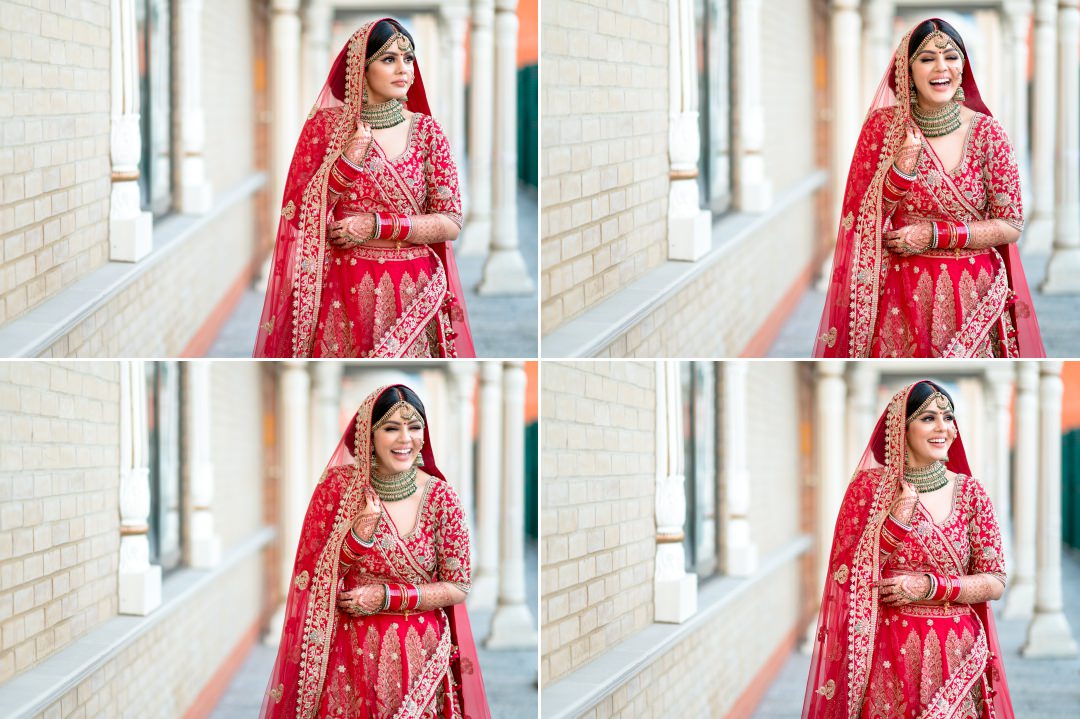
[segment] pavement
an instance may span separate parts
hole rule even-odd
[[[498,358],[534,358],[538,356],[538,294],[536,288],[538,264],[538,201],[536,188],[519,185],[518,198],[518,227],[519,247],[534,283],[533,294],[514,296],[481,296],[475,290],[481,279],[486,256],[472,257],[456,255],[476,350],[479,357]],[[209,350],[208,357],[250,357],[254,345],[256,330],[263,303],[263,290],[250,288],[245,292]]]
[[[1066,358],[1080,356],[1080,294],[1062,294],[1048,295],[1037,292],[1045,276],[1046,267],[1049,257],[1045,255],[1026,255],[1021,258],[1029,286],[1033,293],[1033,300],[1044,343],[1048,357]],[[771,358],[805,358],[810,356],[825,300],[825,293],[812,286],[800,299],[766,355]]]
[[[1027,620],[1000,620],[1002,600],[993,604],[1005,666],[1005,670],[1016,717],[1020,719],[1074,719],[1080,715],[1080,658],[1066,659],[1025,659],[1020,656],[1020,649],[1026,638]],[[751,719],[799,719],[810,662],[810,656],[797,651],[791,655],[753,715]],[[1064,549],[1062,565],[1065,612],[1074,637],[1080,642],[1080,552]]]
[[[491,651],[484,649],[484,643],[489,633],[493,611],[474,611],[470,609],[470,622],[478,649],[478,654],[492,719],[516,719],[538,716],[538,653],[536,649]],[[258,715],[261,702],[278,648],[257,642],[232,680],[218,705],[210,715],[210,719],[255,719]],[[529,607],[534,619],[538,616],[537,607],[538,550],[534,541],[526,544],[526,594]]]

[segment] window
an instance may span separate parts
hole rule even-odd
[[[168,213],[173,205],[172,80],[171,0],[135,0],[139,72],[141,152],[139,181],[142,209],[150,211],[155,217]]]
[[[697,35],[697,57],[700,106],[699,116],[701,140],[701,156],[699,178],[702,206],[717,214],[727,211],[731,205],[732,187],[731,146],[731,105],[732,101],[730,23],[729,0],[695,0],[695,24]]]
[[[684,446],[685,487],[687,500],[687,514],[685,547],[687,562],[687,571],[696,573],[701,579],[717,572],[717,476],[716,373],[718,365],[712,362],[686,362],[681,364],[682,405]]]
[[[181,531],[180,400],[180,370],[178,362],[146,362],[148,464],[151,502],[149,542],[152,563],[159,564],[166,570],[178,567],[181,556]]]

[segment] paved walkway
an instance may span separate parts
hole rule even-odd
[[[1020,620],[998,620],[997,624],[1012,701],[1017,719],[1074,719],[1080,715],[1080,658],[1066,660],[1024,659],[1018,654],[1026,638],[1027,622]],[[789,659],[754,714],[752,719],[797,719],[800,715],[811,657],[795,651]],[[1066,550],[1063,559],[1063,577],[1066,612],[1074,637],[1080,639],[1080,553]],[[1003,602],[994,602],[998,614]]]
[[[1035,292],[1033,299],[1048,357],[1080,357],[1080,295],[1044,295],[1036,291],[1043,280],[1048,259],[1046,255],[1031,255],[1023,257],[1023,265],[1030,288]],[[799,301],[768,353],[767,357],[786,358],[809,357],[825,300],[825,293],[811,287]]]
[[[493,719],[519,719],[538,716],[537,653],[536,649],[490,651],[483,648],[484,641],[489,633],[492,611],[470,611],[470,621],[476,641],[488,699]],[[211,715],[211,719],[254,719],[258,714],[261,702],[276,654],[276,648],[257,643],[249,654],[219,704]],[[533,618],[537,617],[537,546],[531,543],[526,546],[526,591]]]
[[[535,358],[538,354],[538,293],[534,290],[533,295],[505,297],[479,296],[475,289],[481,279],[485,257],[463,257],[459,255],[457,259],[478,357],[509,358]],[[208,352],[208,357],[250,357],[263,301],[262,290],[248,289],[245,293]],[[535,286],[537,280],[538,252],[537,193],[535,189],[519,185],[518,202],[518,226],[519,246]]]

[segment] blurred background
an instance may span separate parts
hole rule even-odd
[[[302,123],[346,39],[365,22],[393,13],[413,32],[433,114],[447,132],[462,181],[466,225],[456,247],[479,355],[502,357],[536,357],[536,230],[538,134],[537,6],[535,0],[447,0],[386,5],[368,0],[89,0],[48,4],[0,0],[0,192],[0,356],[156,357],[250,356],[262,303],[262,279],[273,245],[286,173]]]
[[[957,361],[738,361],[716,362],[546,362],[542,363],[541,646],[542,716],[549,719],[676,716],[799,718],[809,669],[808,639],[813,639],[833,529],[845,488],[892,393],[916,379],[934,378],[950,391],[972,471],[991,497],[1002,529],[1009,581],[1004,599],[993,604],[1017,717],[1067,717],[1080,712],[1078,637],[1080,604],[1080,364],[1056,362]]]
[[[252,717],[258,714],[276,651],[282,607],[308,499],[346,425],[365,396],[382,384],[402,382],[414,388],[426,404],[435,456],[465,505],[473,543],[473,586],[467,604],[494,717],[536,716],[537,367],[533,362],[239,362],[235,361],[0,362],[0,702],[5,717]]]

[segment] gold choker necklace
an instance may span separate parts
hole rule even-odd
[[[913,119],[924,135],[931,138],[941,137],[954,131],[961,126],[960,103],[951,100],[940,109],[924,112],[916,102],[911,108]]]
[[[372,129],[386,129],[401,124],[405,120],[403,112],[404,107],[402,103],[394,98],[386,102],[375,104],[364,104],[361,109],[360,117],[365,122],[369,124]]]
[[[918,468],[904,467],[904,479],[919,493],[933,492],[945,486],[948,482],[945,466],[938,460],[927,466]]]
[[[371,476],[372,487],[381,500],[389,502],[401,500],[409,497],[417,491],[417,485],[416,481],[417,467],[411,467],[406,471],[386,476],[382,476],[373,472]]]

